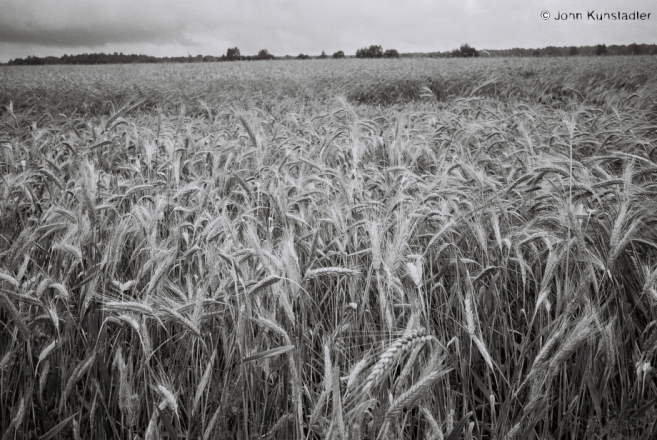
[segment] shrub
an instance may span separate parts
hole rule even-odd
[[[475,48],[471,47],[467,44],[467,43],[463,45],[458,49],[454,49],[451,53],[452,57],[478,57],[479,53]]]
[[[383,48],[379,45],[372,45],[368,48],[358,49],[356,53],[356,58],[379,58],[383,57]]]
[[[236,60],[240,60],[241,56],[239,48],[235,47],[236,48],[230,48],[227,50],[226,59],[230,61]]]
[[[269,53],[267,49],[261,49],[256,57],[256,59],[261,60],[269,60],[274,59],[274,56],[273,55]]]

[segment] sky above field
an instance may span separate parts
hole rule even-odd
[[[263,48],[276,55],[320,54],[322,50],[329,54],[342,49],[349,56],[359,48],[374,44],[404,52],[431,52],[452,50],[465,42],[478,49],[539,48],[549,46],[646,43],[657,44],[657,0],[590,0],[574,2],[563,0],[230,0],[0,0],[0,63],[17,57],[106,52],[137,53],[158,56],[223,55],[229,47],[238,47],[243,55],[254,55]],[[598,21],[586,18],[591,10],[597,13],[651,13],[650,17],[643,20]],[[582,14],[582,19],[554,20],[562,13]],[[540,16],[544,10],[552,15],[546,21]]]

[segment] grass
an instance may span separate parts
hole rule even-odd
[[[653,438],[656,432],[654,355],[657,351],[657,125],[655,60],[652,56],[584,59],[362,60],[175,65],[14,67],[0,69],[0,404],[1,438],[413,438]]]

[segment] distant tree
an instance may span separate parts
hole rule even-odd
[[[306,60],[311,58],[310,57],[309,55],[306,55],[302,53],[300,54],[295,58],[302,60]]]
[[[256,59],[261,60],[267,60],[274,59],[274,57],[273,55],[269,53],[267,49],[263,49],[259,51],[257,57],[256,55]]]
[[[319,57],[320,59],[324,59],[328,58],[328,55],[324,52],[326,51],[322,51],[321,55]]]
[[[544,47],[543,53],[548,56],[559,56],[562,54],[561,53],[560,49],[554,46],[549,46],[545,48]]]
[[[598,55],[604,55],[607,53],[607,49],[605,44],[599,45],[599,43],[596,47],[596,51],[595,54]]]
[[[540,51],[537,49],[533,51],[532,54],[533,57],[540,57]]]
[[[356,53],[356,58],[379,58],[383,57],[383,48],[379,45],[372,45],[368,48],[358,49]]]
[[[454,49],[450,54],[454,57],[478,57],[479,53],[475,48],[471,47],[467,44],[467,43],[463,45],[458,49]]]
[[[332,55],[332,58],[336,59],[345,58],[345,55],[343,51],[341,50],[336,52]]]
[[[632,43],[628,48],[629,50],[629,54],[632,55],[641,55],[643,51],[642,52],[642,47],[636,43]]]
[[[385,51],[383,55],[386,58],[399,58],[400,56],[397,50],[393,49],[389,49]]]
[[[568,51],[569,56],[575,56],[579,55],[579,51],[578,47],[574,46],[571,46],[569,49],[569,53]]]
[[[27,65],[42,65],[44,64],[44,60],[36,56],[28,56],[26,60],[24,60],[24,64]]]
[[[240,50],[236,47],[234,48],[230,48],[227,50],[226,59],[230,61],[235,60],[239,60],[241,57]]]

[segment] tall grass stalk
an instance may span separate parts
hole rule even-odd
[[[656,58],[644,57],[505,59],[310,60],[303,62],[189,64],[183,65],[0,67],[0,337],[0,438],[267,438],[273,439],[366,438],[653,438],[656,427],[654,367],[657,361],[657,177]]]

